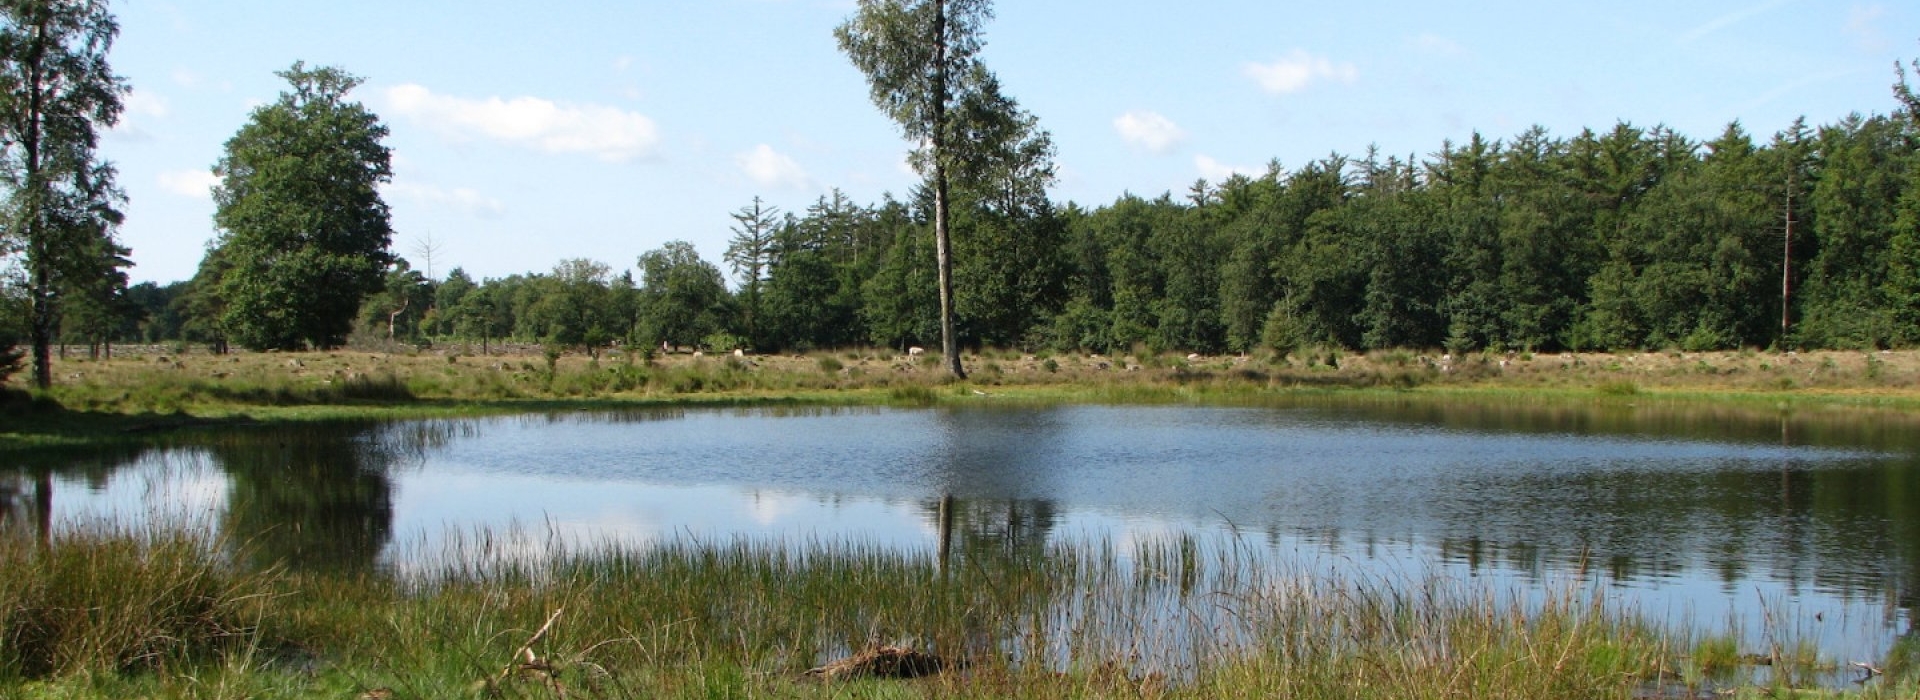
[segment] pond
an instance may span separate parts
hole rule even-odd
[[[175,438],[172,444],[0,469],[0,524],[15,530],[68,527],[95,519],[199,518],[248,543],[255,556],[296,566],[333,569],[424,567],[480,536],[536,550],[558,539],[642,547],[665,541],[854,541],[910,549],[936,546],[947,495],[959,546],[1030,549],[1069,537],[1125,543],[1184,536],[1209,547],[1257,547],[1291,560],[1375,575],[1481,579],[1496,590],[1537,591],[1571,582],[1600,585],[1608,597],[1661,621],[1737,631],[1751,644],[1784,628],[1838,662],[1880,659],[1895,640],[1913,634],[1920,571],[1920,429],[1904,414],[1600,403],[1580,405],[1298,398],[1255,407],[1030,405],[899,408],[662,409],[253,429]]]

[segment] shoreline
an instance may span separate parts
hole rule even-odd
[[[532,412],[661,407],[819,405],[962,405],[992,401],[1107,404],[1174,403],[1254,404],[1324,396],[1350,399],[1615,405],[1706,404],[1783,411],[1842,409],[1904,413],[1920,410],[1920,351],[1769,353],[1478,354],[1466,357],[1398,350],[1350,356],[1327,350],[1290,356],[1043,355],[996,351],[967,356],[970,379],[956,382],[941,371],[938,357],[869,349],[776,356],[671,355],[650,362],[629,356],[466,355],[458,347],[426,352],[166,353],[150,346],[105,360],[69,359],[55,365],[60,381],[49,392],[25,391],[17,376],[0,401],[0,451],[118,441],[198,427],[363,419],[435,418]]]

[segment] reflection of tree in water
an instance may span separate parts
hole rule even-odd
[[[1010,554],[1036,554],[1044,551],[1053,529],[1059,519],[1058,505],[1053,501],[1042,499],[952,499],[948,506],[951,517],[951,544],[953,552],[969,555],[982,555],[994,552]],[[921,500],[919,507],[926,522],[937,528],[942,522],[942,498]]]
[[[1030,497],[1048,490],[1044,485],[1061,444],[1060,432],[1066,428],[1050,409],[1030,407],[1020,410],[968,409],[936,410],[935,415],[942,436],[943,450],[933,458],[937,479],[949,497],[953,548],[962,553],[983,553],[995,549],[1009,553],[1037,553],[1043,550],[1059,517],[1058,505],[1051,499]],[[924,518],[937,528],[942,524],[942,498],[934,497],[920,502]]]
[[[434,421],[413,421],[385,424],[335,424],[225,435],[213,439],[207,448],[231,481],[223,529],[259,565],[281,563],[298,568],[336,570],[369,569],[391,538],[393,503],[391,473],[396,469],[419,464],[429,450],[443,445],[467,423]]]
[[[91,489],[104,488],[115,469],[135,460],[145,448],[129,445],[115,445],[103,448],[78,451],[68,449],[26,452],[11,459],[12,464],[0,467],[0,532],[32,537],[44,543],[50,541],[57,478],[81,480]]]
[[[50,538],[53,489],[51,470],[35,469],[0,474],[0,531],[12,536],[31,537],[45,543]]]
[[[1442,515],[1437,546],[1442,557],[1477,570],[1497,567],[1533,576],[1570,571],[1602,573],[1616,581],[1656,580],[1698,569],[1714,577],[1730,592],[1751,580],[1775,581],[1793,590],[1815,590],[1862,602],[1885,601],[1905,611],[1910,624],[1920,605],[1920,459],[1909,457],[1866,457],[1852,462],[1814,465],[1788,460],[1772,471],[1736,464],[1717,469],[1665,471],[1625,469],[1569,476],[1532,475],[1512,483],[1478,487],[1491,495],[1480,509]],[[1505,520],[1500,511],[1527,512],[1528,517]]]

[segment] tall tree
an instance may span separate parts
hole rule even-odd
[[[725,329],[722,322],[727,296],[722,275],[717,267],[701,259],[692,244],[682,241],[670,241],[660,248],[640,255],[638,262],[640,272],[638,341],[649,345],[664,343],[673,346],[699,346],[708,335]]]
[[[951,223],[963,236],[955,246],[956,316],[961,335],[970,342],[1006,346],[1029,340],[1028,333],[1042,316],[1056,311],[1063,304],[1064,222],[1057,215],[1045,191],[1055,180],[1054,150],[1050,134],[1038,126],[1038,120],[1001,92],[992,75],[983,75],[977,89],[957,105],[955,134],[968,155],[957,159],[951,175]]]
[[[1907,117],[1920,124],[1920,91],[1916,91],[1909,82],[1906,68],[1896,61],[1895,65],[1897,81],[1892,87],[1896,98],[1901,104]],[[1914,59],[1911,64],[1915,71],[1916,77],[1920,77],[1920,59]]]
[[[855,15],[835,30],[840,48],[868,78],[874,103],[898,123],[907,139],[925,144],[923,156],[915,164],[928,179],[934,200],[934,222],[942,346],[949,370],[955,377],[964,377],[954,325],[948,170],[956,164],[956,121],[950,115],[953,106],[982,89],[982,81],[991,77],[978,60],[983,23],[993,16],[989,0],[861,0]]]
[[[735,220],[734,235],[723,257],[740,282],[740,291],[744,304],[743,310],[745,330],[749,343],[757,349],[764,349],[764,340],[761,333],[762,299],[762,287],[774,257],[779,212],[777,208],[764,205],[757,195],[750,206],[743,207],[730,215]]]
[[[10,0],[0,4],[0,176],[8,190],[5,230],[24,253],[29,301],[28,332],[32,346],[34,384],[43,388],[51,385],[50,347],[57,326],[59,291],[65,281],[115,271],[113,231],[122,218],[116,208],[125,197],[114,185],[114,168],[95,159],[99,128],[116,124],[127,88],[124,80],[112,72],[106,57],[119,28],[103,0]]]
[[[392,263],[389,211],[376,188],[391,178],[390,151],[381,141],[389,131],[370,110],[346,96],[362,79],[331,67],[311,69],[299,62],[279,75],[291,85],[275,102],[255,109],[246,125],[226,144],[226,153],[215,168],[222,181],[215,187],[217,246],[231,262],[218,284],[226,305],[220,322],[233,339],[253,349],[330,348],[344,343],[363,298],[382,289],[386,271]]]
[[[1820,177],[1811,194],[1814,220],[1811,230],[1818,250],[1806,261],[1800,295],[1801,318],[1797,340],[1824,347],[1885,347],[1893,338],[1891,307],[1884,297],[1891,243],[1898,217],[1896,206],[1907,186],[1912,147],[1905,139],[1903,125],[1886,116],[1852,116],[1819,131]]]

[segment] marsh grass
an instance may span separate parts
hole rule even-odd
[[[0,673],[0,677],[78,676],[155,670],[248,647],[258,626],[280,594],[276,571],[242,573],[230,566],[212,539],[192,531],[128,530],[104,526],[90,531],[56,535],[44,543],[13,537],[0,538]]]
[[[1731,658],[1719,636],[1694,643],[1603,602],[1601,593],[1577,584],[1534,598],[1438,577],[1381,577],[1276,561],[1262,550],[1172,537],[1117,546],[1112,540],[1065,541],[1016,551],[996,546],[961,548],[945,564],[930,551],[807,539],[667,542],[644,547],[570,542],[559,536],[480,532],[406,568],[353,574],[234,570],[236,545],[198,533],[97,528],[57,537],[48,545],[12,537],[0,542],[0,688],[35,688],[29,697],[348,697],[382,687],[401,697],[1037,697],[1548,698],[1694,696],[1713,689],[1670,669]],[[952,670],[916,681],[807,679],[806,670],[884,644],[940,656]],[[1907,673],[1902,656],[1886,664]]]

